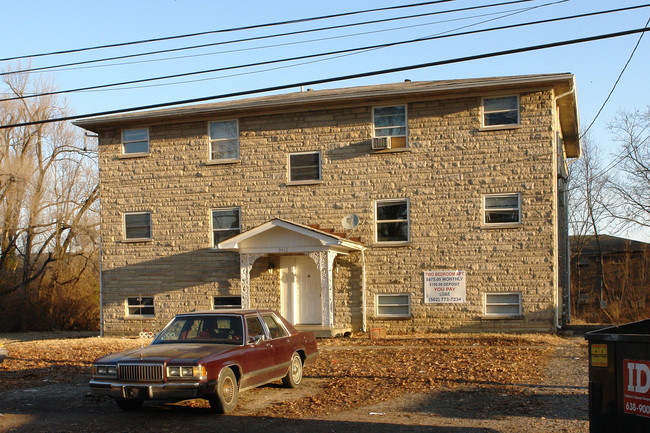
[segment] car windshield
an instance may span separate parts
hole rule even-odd
[[[156,338],[153,344],[194,342],[227,344],[242,344],[243,340],[243,331],[242,320],[240,316],[228,315],[211,315],[209,316],[186,316],[176,317]]]

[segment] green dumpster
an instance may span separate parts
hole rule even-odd
[[[608,432],[623,432],[628,433],[641,432],[646,433],[650,432],[650,319],[588,332],[585,337],[589,343],[589,413],[591,433]]]

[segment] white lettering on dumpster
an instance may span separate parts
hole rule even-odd
[[[625,413],[646,417],[650,417],[650,361],[629,360],[624,359],[624,409]]]

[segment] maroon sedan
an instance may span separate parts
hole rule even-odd
[[[146,399],[176,401],[197,398],[206,398],[215,412],[228,413],[235,409],[238,392],[265,384],[280,379],[287,387],[297,387],[302,381],[303,366],[314,359],[318,352],[314,334],[300,332],[275,312],[267,310],[216,310],[178,315],[162,330],[150,345],[146,347],[108,355],[97,359],[93,364],[93,377],[89,384],[95,394],[111,396],[123,410],[138,409]]]

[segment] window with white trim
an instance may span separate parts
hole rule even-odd
[[[485,293],[485,316],[494,317],[517,317],[522,315],[521,293],[517,292],[511,292],[507,293]]]
[[[147,128],[142,128],[138,129],[126,129],[122,131],[122,153],[126,155],[131,154],[138,154],[149,153],[149,132]]]
[[[241,232],[240,217],[240,208],[220,208],[218,209],[212,209],[211,214],[211,223],[213,247],[217,247],[219,243],[236,235]]]
[[[288,157],[288,174],[290,183],[308,183],[321,181],[321,154],[320,151],[313,152],[290,153]]]
[[[408,199],[396,199],[394,200],[383,200],[375,202],[376,241],[379,243],[404,243],[409,242],[410,238],[409,229],[409,203]]]
[[[493,194],[484,196],[484,219],[483,221],[486,226],[498,226],[505,225],[520,224],[521,220],[521,198],[519,193],[511,194]]]
[[[239,159],[239,129],[237,120],[230,120],[226,121],[219,121],[209,122],[210,152],[210,161],[233,161]]]
[[[407,110],[405,104],[400,106],[378,107],[373,107],[373,138],[384,137],[390,137],[391,142],[390,147],[391,149],[407,147],[407,138],[408,134],[407,121]]]
[[[133,296],[135,297],[127,297],[126,304],[126,313],[127,317],[155,317],[154,301],[154,297]]]
[[[151,212],[136,212],[132,213],[124,213],[124,240],[148,240],[152,238],[151,227]]]
[[[493,127],[519,125],[520,121],[520,116],[519,97],[515,95],[516,96],[508,96],[485,98],[483,100],[483,127]]]
[[[410,294],[376,294],[377,317],[410,317],[411,313],[410,310]]]
[[[212,310],[221,309],[241,309],[241,296],[214,296],[212,299]]]

